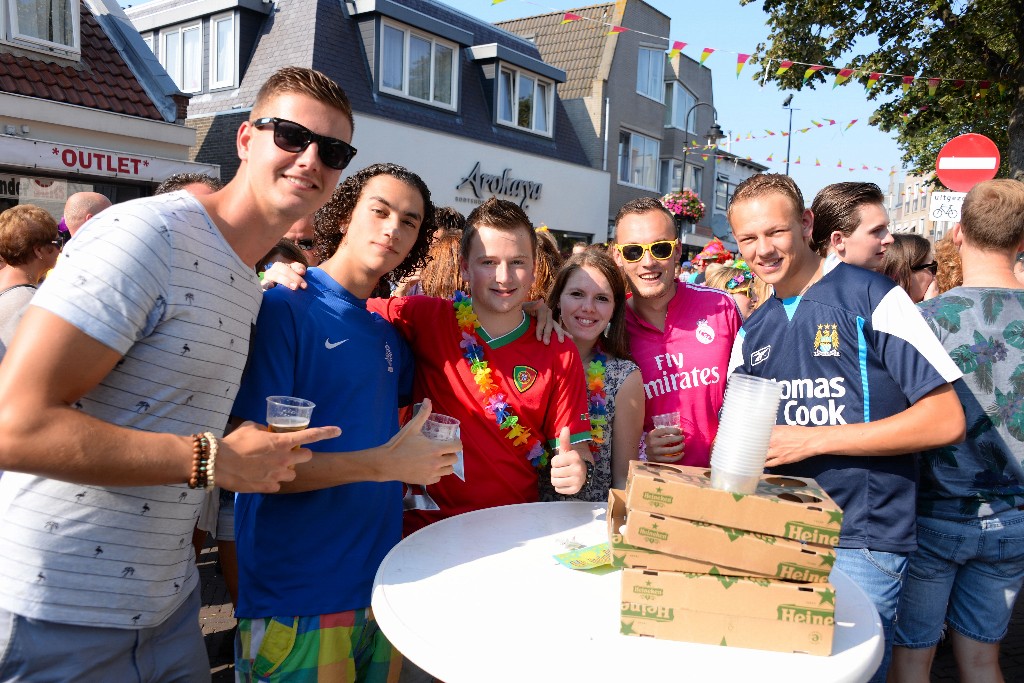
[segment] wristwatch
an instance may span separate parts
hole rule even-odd
[[[585,488],[589,486],[593,480],[593,476],[595,469],[595,464],[588,460],[583,460],[586,467],[586,478],[584,484],[581,488]]]

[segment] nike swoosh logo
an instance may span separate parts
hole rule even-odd
[[[329,338],[325,340],[325,347],[330,350],[335,348],[340,345],[348,341],[347,339],[333,343],[330,342]]]

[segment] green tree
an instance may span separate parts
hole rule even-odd
[[[866,85],[871,72],[915,76],[913,84],[905,93],[899,76],[882,76],[866,96],[880,102],[870,122],[885,131],[896,131],[907,167],[919,172],[933,171],[936,156],[943,143],[958,135],[974,131],[993,139],[1000,149],[1003,163],[998,176],[1024,180],[1024,10],[1023,0],[762,0],[770,29],[769,42],[760,44],[754,57],[764,74],[783,88],[799,89],[833,82],[837,69],[824,68],[802,84],[805,66],[798,63],[780,76],[775,76],[782,60],[854,69],[856,73],[846,87],[852,87],[855,79]],[[927,78],[942,78],[934,96],[929,94]],[[984,95],[979,84],[987,80],[991,86]],[[740,0],[743,6],[755,0]],[[956,79],[966,82],[957,88]]]

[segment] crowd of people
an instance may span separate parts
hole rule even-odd
[[[370,611],[370,590],[378,565],[403,536],[458,513],[507,504],[570,500],[605,502],[636,460],[708,467],[729,375],[769,377],[784,386],[766,465],[773,472],[815,478],[845,512],[835,564],[867,592],[882,618],[886,654],[873,680],[926,681],[938,641],[947,632],[965,680],[999,680],[998,649],[1023,580],[1024,437],[1018,407],[1024,387],[1024,289],[1014,272],[1024,245],[1024,184],[1006,179],[982,183],[968,194],[960,223],[934,249],[923,237],[890,234],[882,193],[872,183],[843,182],[823,188],[809,206],[789,176],[761,173],[738,185],[727,212],[738,253],[716,241],[685,265],[673,216],[657,199],[641,197],[619,208],[610,245],[574,245],[569,255],[515,203],[491,197],[467,215],[433,204],[429,187],[410,169],[379,162],[341,178],[354,156],[352,107],[336,83],[314,70],[288,67],[269,77],[237,135],[240,170],[229,183],[191,173],[170,179],[152,197],[113,206],[102,194],[80,193],[69,199],[62,222],[73,237],[62,250],[61,226],[44,210],[25,204],[0,213],[0,572],[0,680],[208,681],[209,665],[198,624],[199,596],[195,556],[213,534],[238,619],[234,658],[238,681],[430,681],[390,645]],[[297,396],[317,404],[308,430],[273,434],[265,426],[267,396]],[[460,437],[435,441],[421,429],[437,413],[459,420]],[[423,487],[432,505],[406,505],[408,487]],[[671,426],[656,426],[654,416],[678,415]]]

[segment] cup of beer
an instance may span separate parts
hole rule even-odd
[[[305,399],[287,396],[268,396],[267,401],[267,422],[269,431],[278,433],[299,431],[308,428],[315,404]]]

